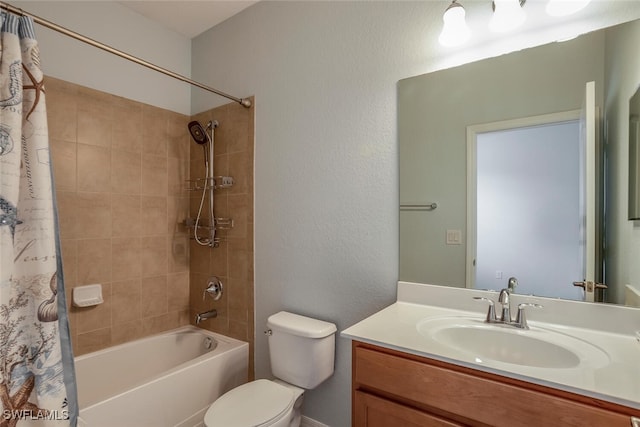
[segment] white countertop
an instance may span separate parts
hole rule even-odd
[[[487,304],[473,300],[472,296],[485,296],[497,301],[497,294],[492,292],[399,282],[397,302],[341,332],[343,337],[413,354],[535,383],[582,394],[640,409],[640,342],[636,339],[635,331],[640,331],[640,310],[601,304],[591,304],[516,295],[512,295],[512,313],[519,302],[535,302],[544,306],[541,310],[531,310],[527,312],[531,331],[517,332],[523,334],[550,331],[584,341],[604,351],[609,356],[605,363],[584,363],[575,368],[539,368],[489,360],[480,360],[469,353],[438,343],[419,331],[418,325],[429,319],[448,317],[485,320]],[[603,318],[598,321],[594,320],[594,311]]]

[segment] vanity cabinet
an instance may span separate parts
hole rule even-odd
[[[352,423],[354,427],[437,426],[547,427],[551,426],[602,427],[631,427],[631,416],[638,417],[640,412],[635,409],[585,396],[452,364],[359,342],[353,340],[352,363]]]

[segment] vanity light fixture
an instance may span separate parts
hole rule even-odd
[[[510,31],[522,25],[526,19],[526,15],[521,7],[525,4],[526,0],[493,0],[492,5],[494,12],[489,24],[489,27],[492,32],[497,32],[501,33]]]
[[[470,37],[470,31],[466,23],[465,16],[466,13],[464,7],[455,0],[453,0],[444,13],[443,18],[444,24],[443,29],[439,37],[439,41],[441,45],[449,47],[458,46],[466,42]]]
[[[556,17],[570,15],[575,13],[583,9],[589,4],[591,0],[549,0],[546,7],[546,11],[548,15]]]

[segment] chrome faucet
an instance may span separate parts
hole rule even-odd
[[[525,314],[525,308],[527,307],[542,308],[542,305],[533,303],[524,303],[518,304],[518,309],[515,321],[511,319],[510,308],[510,293],[508,289],[502,289],[499,294],[498,302],[502,305],[501,316],[500,318],[497,317],[494,306],[494,301],[488,298],[482,297],[474,297],[474,299],[487,301],[489,303],[489,307],[485,322],[486,323],[494,323],[507,325],[522,329],[529,329]]]
[[[511,323],[510,304],[510,294],[509,289],[502,289],[499,294],[498,302],[502,305],[501,316],[501,321],[504,323]]]
[[[196,325],[199,325],[201,321],[206,319],[213,318],[217,317],[217,311],[216,309],[212,309],[212,310],[201,313],[196,314],[196,318],[195,319]]]

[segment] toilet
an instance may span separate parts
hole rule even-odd
[[[272,373],[276,379],[272,380],[260,379],[244,384],[229,391],[216,400],[208,409],[204,418],[204,426],[212,427],[299,427],[301,419],[301,409],[304,391],[315,388],[333,374],[334,368],[336,326],[332,323],[282,311],[270,316],[267,321],[268,342]]]

